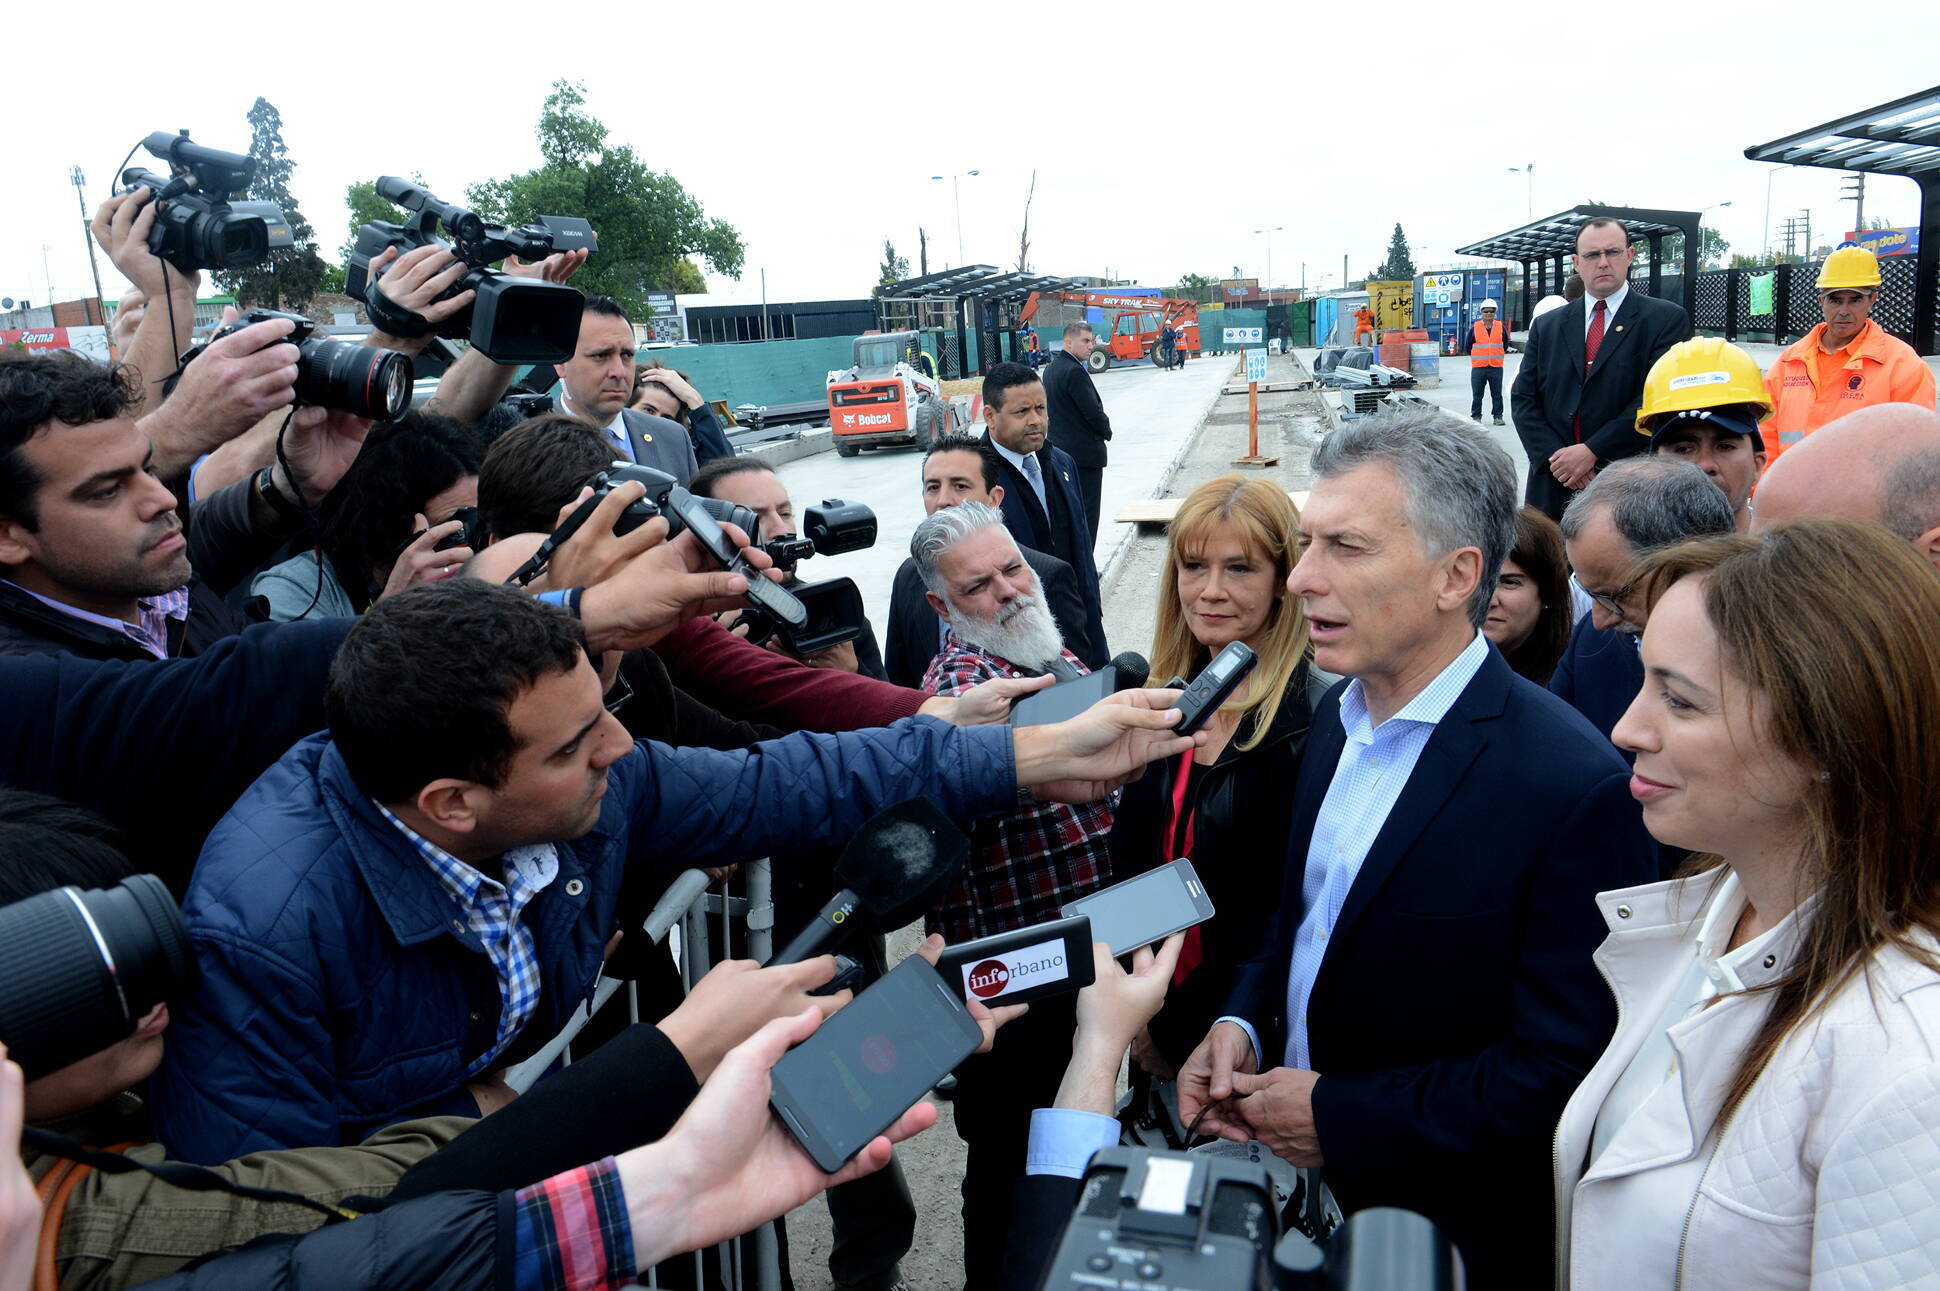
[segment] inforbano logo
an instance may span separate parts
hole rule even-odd
[[[1061,939],[1002,953],[963,968],[966,991],[981,999],[988,999],[1030,987],[1064,980],[1069,975]]]

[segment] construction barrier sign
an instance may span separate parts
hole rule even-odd
[[[1223,342],[1226,346],[1257,345],[1263,342],[1263,327],[1228,327],[1223,329]]]
[[[1267,352],[1263,349],[1248,349],[1246,353],[1246,379],[1250,382],[1263,382],[1267,380]]]

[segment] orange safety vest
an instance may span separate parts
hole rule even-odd
[[[1769,463],[1820,426],[1859,408],[1891,402],[1915,403],[1930,410],[1935,407],[1936,386],[1933,371],[1910,346],[1887,333],[1870,318],[1857,336],[1838,354],[1824,354],[1819,347],[1826,326],[1823,322],[1782,352],[1765,376],[1766,388],[1774,404],[1774,412],[1761,428]]]
[[[1477,319],[1472,325],[1472,341],[1471,350],[1472,366],[1500,368],[1504,366],[1505,344],[1504,324],[1499,319],[1492,323]]]

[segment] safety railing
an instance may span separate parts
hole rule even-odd
[[[701,870],[685,870],[674,879],[649,912],[641,931],[653,945],[662,945],[678,930],[675,948],[684,994],[719,961],[712,950],[718,944],[725,959],[732,944],[735,920],[743,926],[747,957],[764,963],[772,952],[773,907],[770,863],[764,859],[742,865],[736,875],[711,891],[712,879]],[[624,1007],[628,1024],[641,1022],[637,984],[601,976],[591,1000],[579,1007],[558,1034],[536,1053],[507,1072],[507,1083],[522,1094],[555,1065],[570,1065],[572,1040],[597,1016],[607,1009]],[[769,1222],[740,1241],[731,1240],[716,1247],[722,1279],[730,1291],[780,1291],[779,1247],[775,1225]],[[702,1252],[693,1253],[695,1287],[705,1286],[706,1274]],[[643,1285],[658,1287],[656,1271],[648,1271]],[[746,895],[732,894],[737,878]],[[744,1260],[743,1240],[751,1247]]]

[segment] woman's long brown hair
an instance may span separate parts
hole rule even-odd
[[[1724,1102],[1725,1115],[1737,1107],[1788,1035],[1807,1021],[1883,947],[1893,946],[1938,972],[1940,964],[1911,934],[1940,931],[1940,655],[1940,575],[1904,541],[1874,526],[1839,520],[1809,520],[1774,528],[1757,536],[1726,535],[1669,548],[1645,558],[1637,582],[1648,605],[1685,577],[1703,578],[1702,601],[1727,664],[1768,707],[1766,739],[1808,773],[1799,811],[1802,841],[1801,890],[1820,894],[1804,925],[1798,963],[1769,986],[1773,1007],[1748,1045]],[[1694,857],[1687,874],[1716,868],[1720,858]]]

